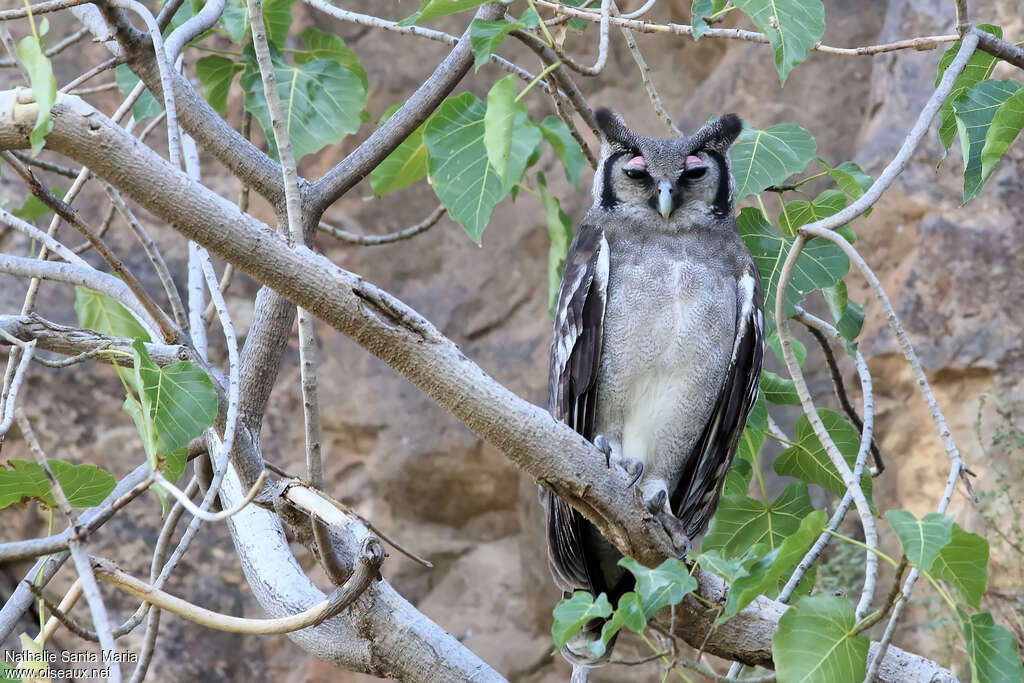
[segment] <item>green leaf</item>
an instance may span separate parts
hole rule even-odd
[[[37,463],[18,459],[12,459],[7,462],[7,467],[0,467],[0,509],[25,500],[34,499],[42,501],[45,505],[53,507],[54,503],[50,489],[49,482],[43,470]]]
[[[619,598],[618,605],[610,618],[603,624],[600,638],[588,643],[587,647],[591,654],[596,658],[603,656],[607,649],[607,645],[618,632],[625,626],[638,633],[646,627],[647,619],[644,614],[639,598],[635,592],[627,592]]]
[[[781,475],[794,477],[804,482],[817,485],[839,496],[843,496],[847,489],[842,479],[815,434],[806,416],[801,415],[796,426],[795,445],[783,451],[774,462],[774,470]],[[842,416],[830,410],[818,409],[818,415],[839,451],[852,470],[861,443],[859,432]],[[872,506],[872,480],[866,471],[861,478],[861,488],[868,501]]]
[[[136,102],[132,107],[132,114],[137,121],[160,114],[163,110],[162,102],[158,101],[149,89],[145,88]],[[123,63],[115,68],[115,81],[120,91],[126,95],[131,92],[141,80]]]
[[[948,150],[956,130],[955,114],[952,106],[976,84],[988,78],[999,59],[981,50],[977,50],[970,58],[964,70],[958,77],[948,98],[939,111],[940,122],[939,137],[944,149]],[[956,41],[940,58],[935,85],[937,86],[959,50],[962,43]],[[1002,38],[1002,29],[996,25],[980,24],[976,28]]]
[[[723,496],[713,519],[708,533],[702,541],[702,550],[721,550],[723,557],[730,558],[742,556],[748,549],[757,544],[765,544],[771,551],[778,547],[787,536],[797,531],[803,518],[813,511],[806,484],[794,481],[769,505],[742,495]]]
[[[189,444],[191,440],[201,435],[205,429],[212,425],[217,414],[218,400],[212,382],[204,371],[190,362],[186,361],[159,367],[150,359],[143,343],[137,340],[133,345],[135,364],[141,385],[141,393],[155,427],[157,453],[164,456],[173,454]]]
[[[608,618],[612,613],[612,606],[603,592],[596,600],[591,594],[583,591],[577,591],[570,598],[561,600],[555,607],[553,611],[552,635],[557,649],[562,648],[569,639],[591,620],[597,618]]]
[[[76,285],[74,306],[79,326],[95,330],[99,332],[119,337],[125,337],[150,342],[151,338],[148,333],[136,319],[123,306],[107,295]]]
[[[722,493],[723,496],[741,496],[745,497],[749,488],[753,473],[753,469],[749,458],[738,452],[727,473]],[[742,449],[745,440],[749,440],[748,448],[753,451],[755,439],[759,441],[756,447],[758,451],[765,438],[764,432],[747,429],[742,433],[740,444]]]
[[[820,159],[817,160],[836,183],[840,190],[854,200],[859,198],[870,188],[874,181],[872,177],[864,172],[856,163],[849,161],[841,163],[836,168],[831,168]],[[864,215],[868,215],[866,211]]]
[[[774,50],[776,67],[780,78],[780,83],[784,85],[791,70],[806,59],[812,47],[821,40],[825,30],[825,11],[821,0],[735,0],[735,4],[738,9],[749,16],[751,20],[768,38]]]
[[[784,236],[774,229],[757,209],[745,206],[737,217],[737,227],[742,238],[757,264],[765,286],[765,309],[770,319],[774,319],[775,303],[778,283],[783,265],[795,239]],[[809,292],[834,285],[844,277],[849,269],[849,259],[839,246],[827,240],[812,240],[805,246],[796,262],[786,294],[785,312],[787,317],[795,314],[795,305]]]
[[[227,115],[227,99],[230,88],[236,74],[244,70],[243,65],[231,59],[216,55],[200,58],[195,65],[197,74],[206,99],[213,109],[223,116]]]
[[[781,183],[792,175],[802,172],[815,156],[816,144],[812,135],[805,129],[795,123],[784,123],[762,130],[745,126],[736,142],[729,151],[732,171],[737,184],[736,202],[749,195],[758,193],[767,187]]]
[[[780,224],[786,234],[794,236],[799,227],[833,215],[837,213],[846,207],[846,196],[839,190],[827,189],[812,201],[802,200],[791,201],[785,204],[779,218]]]
[[[435,192],[452,217],[463,226],[469,237],[479,244],[493,209],[521,179],[528,160],[540,140],[541,132],[528,122],[525,115],[519,113],[514,124],[507,182],[503,183],[489,163],[484,142],[484,125],[485,105],[471,93],[465,93],[457,97],[447,99],[427,122],[423,135],[427,150],[429,177]]]
[[[277,84],[296,161],[331,144],[336,144],[359,128],[367,94],[359,75],[335,59],[317,59],[295,66],[289,64],[280,51],[271,46],[270,50]],[[269,112],[263,89],[263,82],[250,44],[245,51],[246,70],[240,81],[245,97],[245,107],[259,120],[272,155],[277,155]]]
[[[643,607],[643,613],[648,621],[658,610],[666,606],[677,604],[687,595],[697,588],[697,580],[691,576],[685,564],[677,559],[671,557],[654,569],[647,568],[632,558],[626,557],[619,560],[618,564],[632,573],[636,581],[635,590]]]
[[[747,426],[760,431],[766,431],[768,427],[767,417],[767,408],[765,398],[759,394],[748,416],[746,424]]]
[[[838,330],[845,339],[853,341],[859,335],[865,318],[863,308],[859,303],[849,301],[847,289],[845,282],[840,280],[835,286],[823,289],[822,292]]]
[[[515,101],[516,91],[514,76],[510,74],[496,82],[489,91],[487,97],[487,106],[484,118],[484,143],[490,165],[498,174],[503,183],[507,184],[512,143],[512,135],[517,115],[525,113],[525,105]]]
[[[940,550],[952,541],[953,518],[939,513],[929,513],[919,521],[911,512],[903,510],[892,510],[886,512],[885,516],[899,539],[909,562],[923,571],[929,572]]]
[[[330,59],[340,64],[359,77],[364,89],[368,91],[369,86],[367,73],[361,64],[358,54],[349,48],[339,36],[326,33],[314,28],[307,28],[300,34],[300,38],[307,47],[307,51],[294,53],[296,62],[302,64],[319,59]]]
[[[767,401],[775,404],[786,405],[800,405],[800,400],[795,388],[795,384],[792,379],[784,378],[773,372],[763,370],[760,381],[760,390]]]
[[[720,11],[725,7],[727,0],[693,0],[691,7],[691,21],[693,32],[693,37],[696,41],[706,32],[709,27],[706,21],[710,16]]]
[[[51,209],[34,195],[29,195],[20,207],[11,211],[12,215],[27,221],[31,222],[36,220],[51,213]],[[50,190],[59,197],[63,197],[63,190],[58,187],[54,186]]]
[[[782,615],[772,643],[772,652],[779,683],[798,681],[802,683],[839,683],[861,681],[866,667],[870,639],[855,634],[856,620],[852,603],[844,599],[831,596],[804,597]]]
[[[711,551],[707,567],[711,569],[716,566],[729,572],[730,589],[723,610],[716,623],[721,624],[737,614],[761,594],[777,594],[778,586],[784,583],[824,529],[826,518],[825,511],[813,511],[801,520],[798,530],[784,539],[779,547],[769,552],[767,546],[758,543],[738,562],[730,562],[721,558],[719,551]]]
[[[570,183],[575,187],[579,187],[580,179],[585,160],[582,150],[564,122],[554,115],[550,115],[538,124],[541,132],[563,164],[566,176]]]
[[[1022,87],[1018,81],[1012,80],[999,81],[993,80],[986,80],[975,85],[953,105],[956,115],[956,123],[965,164],[963,199],[964,203],[977,196],[988,176],[982,173],[982,155],[988,131],[996,113],[1014,94],[1020,92]]]
[[[537,179],[538,188],[544,207],[546,222],[550,240],[548,264],[549,304],[549,310],[553,317],[556,304],[563,269],[569,246],[573,237],[573,227],[570,217],[561,209],[557,199],[549,191],[543,173],[537,172]]]
[[[285,47],[288,32],[292,23],[292,16],[291,7],[294,0],[264,0],[262,8],[262,12],[268,40],[274,46],[280,49]]]
[[[30,142],[33,155],[39,154],[44,145],[46,136],[52,129],[53,125],[50,113],[56,99],[56,81],[50,61],[45,55],[42,37],[26,36],[19,43],[16,50],[18,59],[28,72],[31,88],[38,110],[35,123],[30,134]]]
[[[504,19],[495,21],[476,19],[472,21],[470,28],[470,42],[474,57],[475,71],[486,63],[507,35],[514,30],[535,27],[539,22],[539,16],[533,8],[528,8],[517,21],[512,22]]]
[[[408,187],[427,175],[427,151],[423,139],[423,132],[426,122],[412,133],[377,166],[370,174],[371,187],[375,195],[379,197]],[[381,119],[381,126],[396,111],[400,105],[394,105]]]
[[[1024,680],[1024,669],[1018,644],[1012,634],[1005,628],[995,623],[992,615],[986,612],[969,615],[959,608],[957,610],[965,641],[971,669],[971,678],[974,683],[1000,683]]]
[[[997,109],[985,137],[985,141],[981,154],[982,169],[981,174],[982,182],[986,181],[1007,150],[1024,126],[1024,89],[1019,89]]]
[[[72,508],[83,508],[99,505],[116,486],[114,477],[97,466],[89,464],[76,465],[56,459],[48,459],[48,464],[52,473],[61,486]],[[27,499],[35,499],[50,507],[56,506],[48,479],[42,467],[34,462],[13,459],[8,462],[11,468],[0,468],[0,509]]]
[[[243,0],[226,0],[225,7],[220,19],[220,22],[227,32],[231,41],[240,46],[246,39],[249,34],[249,25],[247,3]]]
[[[84,508],[98,505],[112,492],[116,485],[116,480],[112,475],[95,465],[89,464],[74,465],[67,462],[55,459],[49,459],[48,463],[52,472],[59,483],[73,508]]]
[[[951,541],[940,550],[930,570],[932,577],[952,583],[960,592],[968,604],[976,608],[980,607],[980,600],[986,588],[988,577],[989,543],[983,537],[966,531],[955,522],[952,528]]]
[[[400,21],[398,25],[406,26],[427,21],[439,17],[476,8],[490,0],[420,0],[420,6],[418,10],[408,17]]]

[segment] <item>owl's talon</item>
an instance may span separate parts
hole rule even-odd
[[[595,447],[605,455],[606,461],[606,467],[611,468],[611,462],[612,450],[610,445],[606,438],[602,435],[597,435],[593,442]]]
[[[645,501],[645,505],[652,514],[658,514],[665,506],[665,502],[667,498],[667,493],[665,489],[661,489],[650,499]]]
[[[630,480],[626,487],[627,489],[633,487],[642,476],[644,469],[643,461],[638,460],[628,461],[624,468],[628,474],[632,475]],[[632,468],[633,472],[630,471]]]

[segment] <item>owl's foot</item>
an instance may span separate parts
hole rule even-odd
[[[662,480],[653,480],[646,483],[642,488],[643,498],[645,506],[661,523],[663,527],[670,537],[674,546],[680,557],[685,556],[688,552],[691,544],[683,524],[672,512],[669,500],[667,487]]]
[[[614,466],[630,478],[627,488],[633,487],[643,474],[644,465],[642,461],[624,456],[612,447],[604,435],[597,435],[594,439],[593,443],[605,456],[607,468]]]

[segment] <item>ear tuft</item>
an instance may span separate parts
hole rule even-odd
[[[595,117],[599,130],[605,139],[614,144],[616,143],[623,146],[630,146],[630,133],[628,128],[623,120],[620,116],[609,109],[602,107],[595,112]]]
[[[733,113],[729,113],[719,117],[718,122],[721,133],[721,140],[726,146],[730,146],[739,135],[742,130],[743,122],[737,114]]]

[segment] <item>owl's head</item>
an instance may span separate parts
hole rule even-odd
[[[595,208],[624,211],[644,217],[656,218],[666,223],[678,216],[696,217],[705,215],[718,218],[732,216],[735,185],[730,171],[728,150],[742,129],[742,122],[736,114],[727,114],[709,122],[690,136],[661,139],[644,137],[629,129],[621,118],[606,108],[595,113],[602,136],[601,161],[595,175],[594,190]]]

